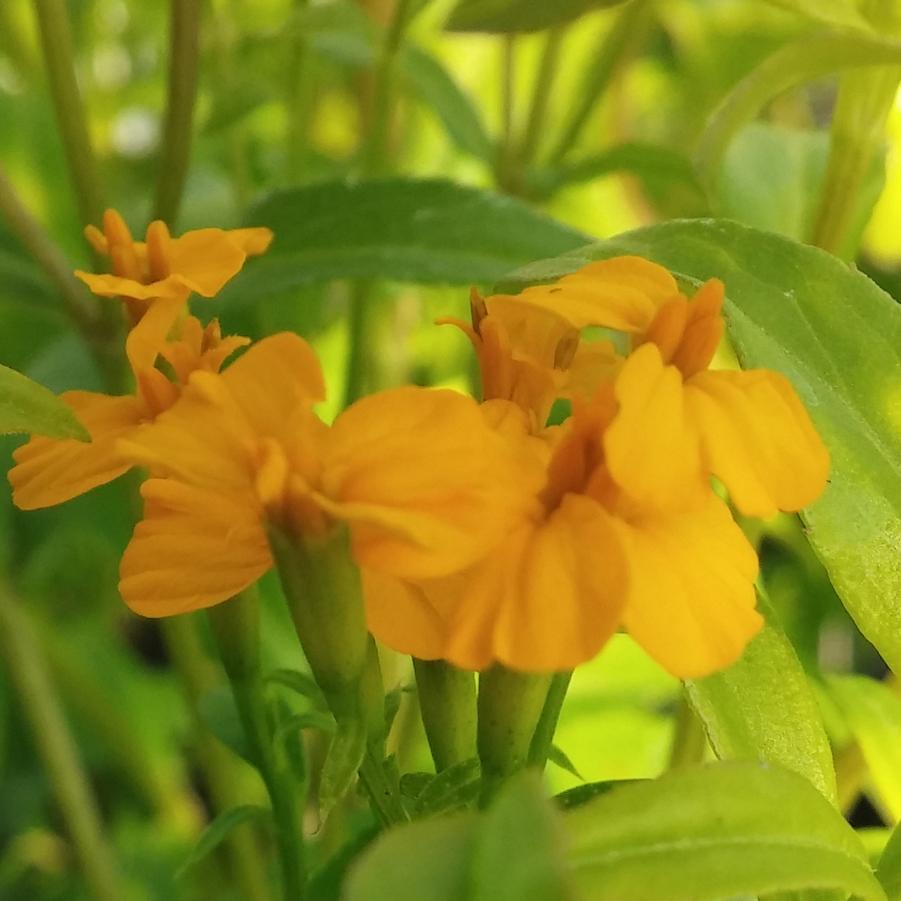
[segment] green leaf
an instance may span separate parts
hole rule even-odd
[[[591,156],[569,163],[562,163],[538,169],[528,174],[528,189],[532,195],[542,199],[552,195],[565,186],[587,182],[616,172],[630,172],[656,190],[665,186],[671,190],[675,182],[685,188],[696,204],[704,204],[703,189],[691,160],[682,153],[669,147],[640,142],[627,142],[612,147]]]
[[[310,674],[298,670],[284,669],[278,669],[267,674],[265,678],[266,683],[284,686],[299,694],[309,700],[317,710],[328,711],[328,705],[320,688],[314,679]]]
[[[459,0],[445,27],[454,31],[477,31],[493,33],[511,33],[537,31],[567,22],[593,10],[619,5],[627,0],[555,0],[551,2],[536,2],[532,0]]]
[[[625,784],[633,780],[625,780],[621,782],[609,781],[587,783],[562,792],[555,796],[555,801],[562,810],[569,810],[587,803],[608,792],[619,785]]]
[[[864,899],[884,899],[884,895],[867,862],[861,842],[839,813],[802,777],[781,768],[742,762],[730,762],[674,771],[655,781],[622,786],[564,815],[564,824],[569,840],[568,865],[583,896],[594,901],[620,901],[624,898],[665,898],[669,901],[717,901],[742,895],[762,895],[785,890],[838,889]]]
[[[897,825],[893,831],[883,851],[878,863],[876,873],[885,891],[888,901],[901,901],[901,825]]]
[[[244,805],[223,811],[208,825],[187,857],[175,874],[176,878],[180,878],[194,865],[204,858],[223,842],[234,828],[243,823],[263,817],[270,818],[271,814],[268,809],[254,805]]]
[[[472,877],[474,888],[471,901],[567,901],[574,898],[563,855],[563,837],[557,812],[543,794],[540,778],[534,773],[525,771],[505,785],[481,822],[473,860]]]
[[[419,901],[469,901],[469,864],[475,844],[477,816],[473,812],[425,820],[393,828],[386,833],[365,852],[351,870],[342,898],[346,901],[397,901],[401,899],[415,899]]]
[[[582,776],[569,757],[558,745],[552,745],[548,754],[548,760],[577,778],[584,781]]]
[[[474,758],[449,767],[433,777],[421,789],[416,798],[415,812],[418,816],[446,811],[464,806],[476,800],[481,786],[481,770],[479,760]]]
[[[836,804],[837,794],[832,754],[815,699],[794,649],[777,623],[767,602],[761,598],[758,602],[767,620],[763,630],[752,640],[739,660],[726,670],[687,684],[688,697],[703,723],[711,745],[720,759],[755,759],[780,765],[804,776],[832,802]]]
[[[878,797],[895,822],[901,817],[901,698],[888,685],[863,676],[848,675],[826,677],[826,686],[831,697],[837,704],[851,733],[861,750]]]
[[[227,747],[240,757],[256,768],[257,763],[254,759],[247,742],[240,716],[230,687],[222,684],[211,689],[200,698],[198,710],[204,725]]]
[[[631,252],[657,261],[690,282],[717,276],[726,283],[726,318],[733,344],[743,365],[779,370],[793,382],[829,449],[832,459],[829,485],[821,498],[803,513],[810,542],[829,573],[830,580],[861,631],[895,672],[901,672],[901,569],[898,565],[898,548],[901,543],[901,421],[898,411],[898,386],[886,375],[901,370],[901,307],[862,273],[823,251],[725,220],[682,220],[641,229],[583,251],[528,267],[504,284],[515,289],[529,282],[554,278],[591,260]]]
[[[861,14],[859,10],[860,3],[856,0],[829,0],[825,3],[820,0],[767,0],[772,4],[810,19],[834,26],[848,28],[854,28],[872,31],[871,26]]]
[[[400,53],[399,66],[410,86],[426,107],[438,117],[450,138],[458,148],[482,160],[491,161],[494,155],[494,146],[487,132],[478,109],[440,61],[421,47],[407,43]]]
[[[801,38],[786,44],[766,59],[748,75],[729,93],[709,119],[696,154],[697,169],[702,179],[712,189],[716,185],[719,171],[728,146],[737,132],[757,115],[769,101],[784,92],[810,81],[850,68],[897,63],[901,62],[901,43],[887,41],[876,36],[846,32],[827,33]]]
[[[319,800],[322,816],[326,817],[338,801],[349,791],[355,780],[366,750],[366,732],[365,723],[359,718],[339,720],[329,746],[326,759],[322,769],[319,790]]]
[[[818,207],[830,149],[830,135],[825,131],[810,131],[757,122],[742,130],[729,147],[720,176],[718,192],[719,213],[724,216],[758,228],[803,241],[810,237]],[[885,178],[885,154],[876,153],[861,188],[855,195],[855,217],[846,242],[849,248],[856,248],[884,186]],[[773,166],[773,159],[779,159],[781,165]]]
[[[401,281],[460,284],[494,281],[512,268],[549,253],[561,253],[587,242],[586,236],[535,211],[517,200],[439,180],[388,179],[358,183],[330,182],[274,193],[257,205],[248,216],[248,223],[270,226],[276,234],[272,249],[245,272],[236,290],[247,300],[303,284],[340,278],[380,277]]]
[[[89,441],[90,435],[79,421],[70,407],[45,387],[35,382],[13,369],[0,365],[0,433],[30,433],[61,439],[68,438]]]

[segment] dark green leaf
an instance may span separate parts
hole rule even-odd
[[[390,179],[359,183],[331,182],[275,193],[258,204],[249,214],[247,222],[272,227],[276,236],[271,250],[247,269],[235,290],[248,300],[298,285],[337,278],[380,277],[402,281],[461,284],[493,281],[510,269],[549,253],[560,253],[586,243],[586,236],[533,210],[517,200],[439,180]]]
[[[481,784],[481,776],[480,763],[476,758],[452,766],[437,774],[423,787],[416,800],[416,810],[419,815],[441,812],[468,804],[477,798]]]
[[[555,796],[556,803],[564,810],[568,810],[578,807],[603,795],[624,782],[605,781],[603,782],[596,782],[574,787]]]
[[[234,828],[243,823],[263,817],[268,818],[272,815],[268,809],[254,805],[245,805],[227,810],[218,815],[205,829],[186,859],[176,873],[176,878],[183,876],[188,869],[205,857],[223,842]]]
[[[458,31],[479,31],[493,33],[508,33],[537,31],[569,21],[590,11],[622,4],[625,0],[555,0],[551,2],[536,2],[532,0],[459,0],[446,25],[446,29]]]
[[[552,745],[548,755],[548,760],[577,778],[584,781],[583,777],[567,755],[561,748],[556,745]]]
[[[245,733],[231,689],[227,686],[221,685],[215,687],[202,696],[198,705],[201,718],[204,724],[219,740],[236,754],[254,766],[257,766],[246,740]]]
[[[868,864],[862,843],[837,811],[804,778],[781,768],[747,763],[722,763],[672,772],[657,780],[619,787],[565,815],[564,822],[569,841],[568,863],[582,896],[597,901],[620,901],[625,898],[664,898],[668,901],[717,901],[738,896],[813,889],[836,889],[873,901],[885,898]]]
[[[12,369],[0,364],[0,433],[31,433],[56,438],[70,438],[86,441],[90,441],[90,436],[69,406],[46,388]]]
[[[349,790],[353,784],[366,750],[366,732],[365,723],[360,719],[343,719],[338,722],[330,744],[321,774],[319,793],[319,802],[323,817],[327,816],[334,806]]]

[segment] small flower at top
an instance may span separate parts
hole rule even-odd
[[[97,274],[80,271],[74,273],[97,295],[122,297],[128,304],[135,322],[145,306],[135,302],[162,299],[186,299],[191,292],[212,298],[241,270],[247,257],[265,252],[273,237],[268,228],[245,228],[229,230],[207,228],[190,231],[177,238],[171,236],[165,223],[157,219],[147,227],[145,241],[135,241],[120,214],[111,208],[104,213],[102,231],[92,224],[85,227],[85,236],[97,253],[109,257],[112,273]]]

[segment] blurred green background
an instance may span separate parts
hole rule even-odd
[[[194,303],[198,316],[219,315],[225,332],[257,337],[292,329],[312,341],[322,359],[331,393],[327,416],[339,409],[346,391],[349,298],[365,297],[366,389],[407,382],[470,388],[474,377],[469,347],[456,331],[431,324],[440,315],[466,316],[470,280],[487,290],[493,277],[542,256],[659,220],[713,213],[803,240],[809,239],[828,157],[834,76],[782,94],[732,140],[711,194],[703,191],[691,157],[717,103],[767,56],[815,27],[809,20],[755,0],[635,0],[620,6],[573,2],[570,21],[514,36],[445,28],[452,11],[462,25],[473,3],[417,2],[391,62],[392,89],[386,100],[377,83],[394,4],[388,0],[210,0],[202,8],[200,73],[190,163],[175,230],[264,222],[276,228],[274,254],[309,246],[287,281],[258,260],[216,301]],[[134,521],[134,483],[121,481],[57,508],[24,515],[0,494],[4,586],[27,617],[64,708],[132,898],[245,898],[231,874],[235,854],[209,857],[178,878],[174,876],[213,811],[228,803],[263,803],[257,775],[197,722],[214,707],[222,679],[201,620],[178,634],[128,613],[116,591],[118,560]],[[119,208],[136,233],[151,219],[164,131],[170,4],[121,0],[73,0],[65,4],[104,204]],[[821,673],[884,675],[884,666],[845,614],[792,517],[757,532],[763,566],[762,582],[819,691],[837,758],[843,803],[860,826],[892,825],[901,813],[901,770],[879,756],[901,733],[901,701],[880,695],[878,724],[849,725]],[[672,753],[682,689],[622,635],[577,672],[556,740],[576,772],[551,765],[548,778],[556,791],[589,781],[651,777],[666,767]],[[0,168],[74,268],[93,265],[81,236],[82,218],[56,121],[32,2],[0,2]],[[353,235],[389,233],[395,213],[389,192],[357,210],[338,208],[338,180],[378,177],[448,180],[514,198],[508,234],[505,202],[479,194],[456,211],[454,241],[477,258],[481,242],[489,242],[493,263],[452,278],[370,279],[377,266],[344,272],[367,282],[302,274]],[[0,899],[84,899],[89,898],[19,696],[0,668]],[[102,376],[46,275],[0,218],[0,360],[54,389],[103,389]],[[860,193],[854,240],[857,263],[891,291],[901,257],[901,104],[889,114],[884,154],[878,154]],[[264,657],[268,667],[304,667],[273,581],[264,580]],[[414,695],[405,691],[390,743],[404,771],[430,767]],[[387,652],[384,661],[388,688],[410,684],[409,663]],[[357,828],[351,812],[320,837],[320,855]],[[542,212],[533,222],[520,218],[520,202]],[[438,196],[441,186],[425,185],[412,198]],[[262,841],[254,826],[241,826],[246,841]],[[19,440],[3,439],[5,455]]]

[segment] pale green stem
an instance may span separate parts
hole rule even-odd
[[[848,245],[855,219],[860,213],[860,198],[862,189],[878,153],[886,143],[886,122],[901,80],[901,67],[888,67],[849,72],[842,77],[833,118],[830,157],[821,192],[821,201],[812,231],[812,243],[834,254],[853,259],[858,248]]]
[[[246,803],[239,788],[240,774],[233,755],[204,727],[199,710],[200,699],[216,684],[216,670],[207,657],[199,637],[193,615],[184,615],[161,619],[161,627],[169,656],[180,679],[194,731],[196,757],[217,814]],[[254,830],[247,824],[232,831],[226,839],[227,859],[240,889],[241,897],[251,901],[269,901],[270,897],[266,872]]]
[[[520,155],[522,162],[527,165],[535,159],[546,125],[546,118],[553,82],[558,68],[565,27],[559,26],[550,29],[546,37],[538,69],[535,78],[531,103]]]
[[[515,35],[506,35],[501,39],[500,80],[501,84],[500,107],[500,135],[495,168],[495,180],[502,189],[515,193],[517,161],[517,150],[514,135],[515,113],[516,41]]]
[[[309,52],[307,36],[303,28],[297,27],[288,35],[287,64],[286,106],[287,122],[285,155],[286,161],[286,173],[288,183],[295,183],[301,176],[306,152],[311,103],[311,85],[309,75]],[[309,7],[309,0],[295,0],[294,7],[297,14],[301,14]]]
[[[634,53],[646,36],[651,19],[649,13],[652,0],[634,0],[623,7],[598,51],[592,58],[583,76],[581,87],[574,94],[576,102],[570,113],[550,158],[551,163],[559,163],[577,146],[586,125],[598,102],[626,59]]]
[[[437,772],[476,757],[477,715],[476,686],[474,673],[462,670],[442,660],[428,661],[414,658],[413,662],[423,723]]]
[[[413,0],[397,0],[392,16],[386,28],[375,73],[374,108],[371,129],[363,148],[362,171],[365,178],[384,174],[388,167],[387,147],[396,89],[396,62],[407,24],[414,9]],[[375,282],[371,280],[359,280],[351,286],[348,314],[348,351],[344,402],[346,407],[362,395],[368,381],[371,355],[367,338],[372,307],[376,300]]]
[[[58,804],[92,895],[99,901],[120,901],[125,895],[116,863],[104,834],[97,805],[92,793],[73,738],[67,726],[59,700],[51,680],[38,642],[30,624],[6,585],[0,585],[0,640],[11,678],[22,701],[22,708],[31,728],[34,741],[52,784]]]
[[[202,14],[202,0],[172,0],[170,19],[170,45],[167,108],[162,138],[157,190],[154,208],[154,218],[173,224],[177,216],[189,165],[193,126],[193,117],[198,83],[200,29]]]
[[[97,174],[96,163],[89,135],[85,111],[79,89],[74,56],[74,47],[66,0],[34,0],[42,48],[58,125],[74,186],[80,215],[84,223],[99,223],[103,209],[102,192]]]
[[[478,701],[478,750],[482,768],[483,789],[481,802],[486,803],[506,779],[527,765],[531,746],[547,698],[552,676],[514,672],[500,665],[496,665],[480,674]]]
[[[551,681],[537,727],[530,746],[528,763],[543,770],[545,766],[551,749],[559,718],[572,676],[572,671],[566,671],[554,675]]]
[[[282,888],[285,901],[302,901],[305,893],[305,876],[304,847],[300,829],[300,792],[285,756],[277,751],[267,712],[259,660],[259,618],[257,598],[252,591],[240,594],[228,601],[210,608],[208,612],[252,757],[266,786],[272,810],[282,869]]]

